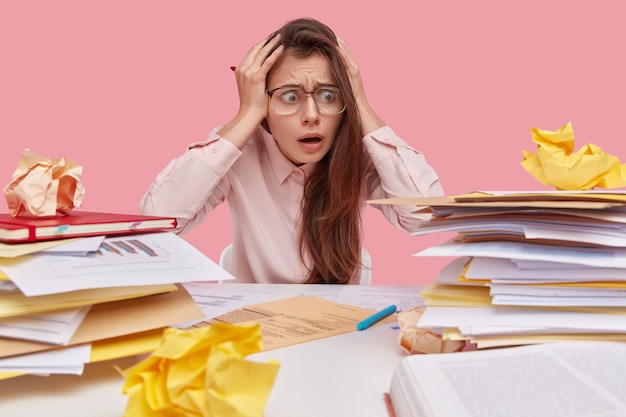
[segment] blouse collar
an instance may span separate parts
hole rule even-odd
[[[304,172],[306,178],[309,177],[315,167],[316,163],[308,163],[298,166],[286,157],[279,148],[273,136],[263,129],[263,136],[272,166],[275,174],[280,183],[284,183],[287,178],[295,172],[299,171]]]

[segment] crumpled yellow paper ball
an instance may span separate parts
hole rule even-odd
[[[522,150],[524,156],[521,166],[543,184],[553,186],[559,190],[586,190],[598,187],[608,189],[626,186],[626,164],[622,165],[618,157],[604,153],[603,149],[593,144],[586,144],[574,153],[574,136],[571,121],[557,131],[542,130],[535,128],[531,129],[533,141],[537,144],[537,150],[535,154]]]
[[[26,148],[21,156],[11,182],[4,187],[4,191],[10,213],[14,217],[20,216],[41,217],[55,216],[57,213],[66,215],[70,213],[73,208],[81,206],[84,195],[84,187],[80,180],[82,173],[81,166],[65,158],[57,159],[45,158]]]
[[[129,397],[124,417],[261,417],[279,368],[278,362],[259,363],[244,360],[245,356],[260,351],[262,347],[261,327],[258,323],[234,325],[223,323],[186,330],[171,328],[165,330],[161,345],[149,356],[139,363],[120,373],[127,378],[122,392]]]
[[[406,353],[413,354],[446,353],[459,352],[466,347],[466,341],[459,341],[443,340],[442,335],[430,329],[417,327],[417,325],[424,311],[424,307],[416,307],[410,310],[397,313],[399,328],[398,340],[401,347]]]

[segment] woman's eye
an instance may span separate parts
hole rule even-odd
[[[337,99],[337,95],[334,91],[330,90],[322,90],[318,92],[318,97],[320,101],[325,102],[332,102],[336,100]]]
[[[295,103],[299,101],[299,95],[294,91],[288,91],[281,94],[281,98],[283,102],[290,103]]]

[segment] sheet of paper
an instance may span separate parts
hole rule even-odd
[[[457,257],[461,256],[480,257],[478,256],[512,259],[544,261],[568,263],[595,267],[626,268],[626,249],[622,248],[580,247],[570,247],[522,242],[504,242],[500,241],[488,242],[476,242],[469,244],[460,243],[450,240],[443,243],[429,247],[413,255],[416,256],[450,256]]]
[[[159,346],[162,341],[164,328],[158,328],[152,330],[144,331],[116,337],[99,340],[92,342],[91,362],[98,362],[130,356],[141,355],[152,352]]]
[[[89,363],[91,348],[89,344],[85,344],[78,346],[70,347],[35,353],[15,356],[8,358],[0,359],[0,372],[20,372],[24,373],[45,375],[54,374],[66,374],[81,375],[85,364]]]
[[[197,324],[192,327],[196,327],[218,322],[234,323],[255,322],[260,323],[263,335],[263,351],[310,341],[345,333],[355,331],[357,323],[372,315],[372,310],[345,304],[337,303],[313,296],[299,296],[245,307]],[[390,323],[397,321],[395,315],[391,315],[376,324]]]
[[[423,306],[424,302],[420,294],[424,287],[422,286],[397,285],[379,286],[354,285],[348,285],[342,287],[335,301],[339,303],[354,305],[359,307],[377,311],[381,310],[391,305],[396,305],[398,311],[408,311],[416,307]]]
[[[85,256],[90,253],[98,251],[106,236],[94,236],[92,237],[88,237],[76,239],[73,239],[69,242],[62,245],[40,251],[39,254],[49,254],[75,256]]]
[[[9,293],[16,292],[18,291],[17,287],[10,281],[6,280],[1,280],[0,278],[0,295]]]
[[[518,268],[516,264],[507,259],[484,257],[477,257],[472,259],[464,276],[469,279],[482,279],[497,280],[500,282],[525,282],[530,283],[534,282],[587,281],[593,280],[612,281],[623,281],[625,278],[625,271],[621,268],[599,268],[583,267],[579,265],[566,266],[559,268],[562,264],[550,263],[550,268],[537,269],[531,271]]]
[[[626,307],[626,299],[617,297],[594,297],[590,296],[586,297],[581,296],[579,297],[558,296],[550,297],[532,296],[512,295],[496,295],[492,297],[492,304],[502,306],[515,306],[538,307]]]
[[[106,238],[99,251],[94,254],[82,257],[70,256],[29,255],[14,259],[0,259],[0,268],[26,296],[35,296],[95,288],[189,282],[194,281],[213,281],[234,279],[235,278],[183,239],[170,232],[163,232]]]
[[[79,239],[77,238],[72,238],[70,239],[62,239],[29,243],[11,244],[0,242],[0,258],[14,258],[35,253],[69,243]]]
[[[619,197],[626,195],[626,190],[613,189],[609,190],[605,189],[591,189],[589,190],[511,190],[481,190],[476,192],[492,195],[496,197],[501,196],[515,196],[519,195],[536,196],[580,196],[591,195],[614,196],[616,200],[623,200]]]
[[[21,339],[61,345],[67,345],[86,316],[91,306],[87,306],[77,307],[43,313],[4,318],[0,319],[0,336],[15,339]]]
[[[558,225],[549,226],[527,225],[523,227],[525,239],[534,240],[547,240],[545,241],[555,240],[588,244],[618,247],[626,247],[626,228],[622,227],[609,230],[598,230],[598,228],[585,227],[565,229]]]
[[[492,296],[501,295],[535,297],[533,296],[550,298],[555,297],[587,297],[610,298],[622,298],[626,301],[626,290],[617,285],[614,287],[603,286],[595,287],[593,282],[587,286],[583,285],[573,286],[559,285],[519,285],[497,284],[490,284],[490,293]]]
[[[478,349],[485,349],[529,345],[543,345],[552,343],[567,342],[626,342],[626,335],[620,334],[594,334],[580,333],[578,334],[552,334],[497,336],[485,336],[471,337],[471,342],[475,344]]]
[[[176,284],[159,284],[157,285],[116,287],[75,291],[67,293],[45,295],[36,297],[27,297],[20,293],[0,294],[0,318],[51,311],[67,308],[110,302],[175,291],[177,290]]]
[[[307,285],[302,285],[298,295],[304,295],[315,296],[330,301],[337,301],[337,297],[339,296],[339,292],[336,287],[332,285],[320,284],[305,284]]]
[[[515,336],[522,335],[548,334],[567,333],[579,333],[578,329],[557,328],[540,326],[463,326],[458,328],[461,334],[467,337],[476,336],[490,336],[511,335]],[[602,333],[599,331],[589,331],[589,333]]]
[[[427,306],[418,324],[421,327],[431,328],[473,326],[515,326],[527,327],[531,326],[540,327],[566,328],[584,330],[602,330],[608,333],[626,332],[626,320],[623,314],[608,314],[559,310],[486,307],[477,308],[465,307],[455,307]]]
[[[277,292],[259,287],[232,285],[218,285],[211,283],[203,283],[193,282],[183,284],[184,288],[188,291],[203,313],[205,318],[212,318],[246,306],[260,303],[271,299]],[[177,323],[175,327],[186,328],[204,319],[199,319],[192,322]]]

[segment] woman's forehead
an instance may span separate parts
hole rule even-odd
[[[302,58],[290,54],[285,56],[276,65],[273,69],[268,80],[268,86],[272,87],[280,85],[303,85],[312,83],[316,84],[325,83],[333,83],[334,81],[327,59],[322,55],[318,53]]]

